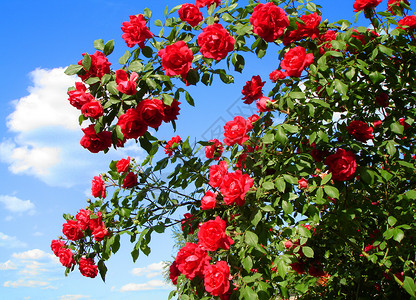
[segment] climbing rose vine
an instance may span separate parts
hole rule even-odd
[[[278,0],[267,2],[227,0],[197,1],[193,4],[187,3],[165,10],[164,20],[155,19],[148,8],[121,24],[121,36],[129,49],[118,60],[120,67],[115,70],[114,41],[95,40],[93,54],[83,53],[80,61],[68,67],[65,73],[78,76],[78,81],[68,91],[69,109],[78,109],[83,136],[79,144],[94,154],[124,147],[127,140],[135,140],[149,154],[142,162],[130,156],[110,163],[108,172],[94,176],[91,183],[92,199],[88,199],[86,207],[65,215],[61,238],[52,240],[50,248],[69,273],[77,268],[86,277],[106,276],[106,260],[119,250],[121,235],[128,235],[132,244],[131,256],[134,262],[139,259],[139,252],[149,256],[151,236],[173,227],[182,232],[178,250],[167,265],[167,278],[176,288],[169,296],[184,299],[363,299],[407,299],[415,296],[416,202],[415,142],[416,94],[415,88],[416,66],[416,16],[411,13],[409,0],[389,0],[384,11],[380,0],[356,0],[350,9],[366,22],[364,27],[356,26],[345,20],[332,23],[321,18],[321,7],[310,1]],[[194,105],[198,100],[191,96],[189,86],[196,85],[208,91],[214,83],[224,89],[238,76],[245,84],[237,88],[241,91],[241,105],[251,105],[259,112],[250,116],[237,115],[225,121],[223,134],[207,141],[189,142],[195,139],[176,134],[166,141],[157,137],[156,129],[181,122],[181,105]],[[266,73],[245,70],[246,58],[262,60],[268,51],[275,53],[274,62],[263,64]]]

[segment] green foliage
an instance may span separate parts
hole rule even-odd
[[[105,261],[118,251],[122,233],[130,236],[133,262],[139,259],[140,252],[146,255],[152,253],[149,244],[154,233],[166,233],[167,229],[183,223],[179,245],[200,242],[199,225],[220,218],[226,222],[224,234],[234,241],[230,246],[207,252],[212,264],[225,260],[230,268],[231,299],[270,299],[296,297],[300,299],[389,299],[393,297],[415,297],[416,196],[415,145],[416,94],[415,90],[416,50],[413,31],[396,28],[398,18],[389,12],[364,11],[374,28],[375,34],[363,27],[353,28],[347,20],[320,23],[317,37],[305,36],[281,46],[282,38],[269,43],[255,33],[249,19],[257,3],[250,0],[248,6],[240,6],[236,0],[209,7],[207,18],[195,28],[175,17],[179,7],[164,10],[165,20],[152,21],[161,30],[147,41],[145,47],[126,51],[119,61],[125,71],[138,73],[137,94],[126,95],[119,91],[114,70],[101,77],[92,77],[86,80],[89,91],[103,106],[106,114],[97,120],[91,119],[97,131],[111,130],[114,145],[125,137],[116,121],[123,114],[151,95],[169,106],[176,99],[194,106],[195,102],[185,85],[210,85],[216,80],[224,84],[233,84],[235,72],[245,72],[245,52],[253,52],[259,60],[269,51],[279,49],[282,60],[290,49],[300,46],[315,57],[301,75],[276,80],[273,89],[267,93],[272,102],[248,131],[247,142],[229,144],[221,158],[235,171],[247,175],[254,182],[242,197],[240,205],[229,203],[223,188],[210,185],[210,168],[218,162],[204,157],[202,147],[212,146],[213,142],[201,141],[193,145],[188,138],[169,144],[147,133],[137,139],[149,155],[142,163],[131,160],[129,170],[137,175],[137,184],[131,187],[123,187],[128,172],[117,172],[117,162],[111,162],[108,173],[102,175],[111,194],[104,199],[89,202],[89,210],[102,213],[103,222],[111,233],[101,241],[94,240],[91,232],[86,232],[86,238],[67,243],[76,253],[75,260],[84,255],[99,258],[98,269],[104,280],[106,271]],[[219,21],[235,40],[234,49],[220,62],[199,54],[197,30]],[[157,52],[178,41],[184,41],[193,53],[193,66],[185,76],[166,76]],[[305,24],[301,16],[320,11],[320,6],[308,1],[274,1],[289,14],[288,34]],[[205,290],[203,274],[191,280],[180,274],[175,294],[184,299],[210,299],[209,293]],[[83,75],[91,69],[91,55],[84,54],[81,65],[70,65],[65,72],[69,75]],[[217,193],[215,209],[201,209],[201,200],[208,190]],[[96,40],[93,45],[107,56],[113,51],[115,41]],[[360,138],[350,125],[354,121],[363,121],[369,137]],[[337,31],[336,39],[325,42],[319,39],[328,30]],[[341,149],[354,155],[331,163]],[[168,156],[159,155],[157,150],[162,147],[173,152]],[[152,19],[152,12],[148,8],[143,12],[147,19]],[[382,105],[378,97],[387,94],[387,103]],[[189,219],[182,219],[184,210],[193,216]],[[66,213],[64,219],[75,219]],[[88,118],[81,116],[80,124]],[[245,156],[243,164],[239,159]]]

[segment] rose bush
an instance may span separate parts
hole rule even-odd
[[[105,113],[96,119],[93,114],[80,115],[80,122],[89,121],[80,144],[93,153],[123,146],[126,139],[135,139],[149,155],[142,161],[128,160],[111,161],[108,172],[96,179],[92,200],[74,216],[66,214],[62,238],[51,243],[52,250],[69,272],[77,266],[84,276],[106,276],[105,262],[120,248],[121,235],[127,234],[132,244],[131,258],[136,262],[140,252],[149,255],[152,234],[164,232],[176,225],[182,236],[174,262],[169,264],[169,279],[177,286],[170,296],[188,299],[287,299],[293,296],[299,299],[384,299],[416,297],[415,268],[416,226],[414,219],[416,208],[415,142],[416,96],[414,81],[415,64],[414,15],[408,13],[408,1],[388,1],[388,11],[380,11],[380,0],[357,0],[351,8],[366,18],[364,26],[354,26],[345,20],[333,23],[322,21],[320,7],[312,2],[294,1],[251,2],[198,0],[194,6],[183,4],[166,11],[164,21],[154,20],[149,10],[125,27],[130,28],[128,41],[140,45],[137,49],[126,52],[119,60],[121,70],[111,70],[109,60],[115,41],[94,41],[97,52],[68,67],[66,73],[79,76],[83,82],[68,90],[69,103],[79,109],[95,100],[100,103]],[[179,103],[194,105],[190,85],[210,85],[218,79],[225,84],[231,84],[240,71],[240,82],[253,78],[238,89],[243,93],[242,105],[258,106],[259,113],[249,117],[237,115],[224,122],[224,134],[208,141],[190,142],[194,138],[181,138],[178,134],[166,142],[152,130],[180,120]],[[252,74],[246,74],[245,58],[263,58],[267,51],[280,52],[271,63],[265,63]]]

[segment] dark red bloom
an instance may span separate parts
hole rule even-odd
[[[192,4],[184,3],[178,11],[179,17],[181,20],[186,22],[193,27],[197,26],[203,19],[203,14],[199,11],[198,7]]]
[[[94,263],[94,262],[91,258],[87,258],[81,257],[78,263],[80,272],[83,276],[93,278],[97,276],[98,272],[98,268]]]
[[[123,181],[122,187],[126,189],[131,188],[137,185],[138,183],[137,178],[137,174],[136,174],[133,172],[129,172],[126,176]]]
[[[247,81],[241,92],[244,96],[242,99],[244,100],[244,103],[249,104],[263,96],[262,89],[266,81],[262,82],[260,77],[261,76],[257,75],[252,77],[250,81]]]
[[[363,142],[365,142],[370,139],[374,139],[374,135],[372,134],[373,130],[373,128],[369,126],[365,122],[357,120],[353,120],[347,127],[347,129],[348,133],[354,136],[356,140]]]
[[[176,137],[172,137],[171,140],[169,140],[165,146],[165,154],[168,154],[169,158],[171,155],[172,157],[173,151],[177,149],[179,144],[180,143],[182,142],[181,138],[177,135]]]
[[[91,61],[91,65],[88,71],[84,67],[84,69],[86,73],[83,75],[79,75],[80,78],[84,81],[90,77],[97,77],[101,79],[105,74],[109,74],[111,72],[110,67],[111,64],[103,53],[97,50],[94,54],[90,55]],[[78,65],[82,65],[82,60],[78,61]],[[85,53],[83,53],[83,56],[85,56]]]
[[[96,133],[94,128],[94,124],[92,124],[85,128],[81,130],[84,132],[84,136],[81,138],[80,142],[81,146],[82,146],[87,149],[91,152],[93,153],[97,153],[106,149],[110,147],[112,143],[112,133],[108,131],[104,131],[97,133]]]

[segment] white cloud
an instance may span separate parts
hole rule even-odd
[[[26,243],[24,243],[20,241],[15,237],[11,236],[9,236],[1,232],[0,233],[0,247],[13,248],[21,248],[26,247]]]
[[[134,291],[155,290],[166,289],[170,289],[173,287],[172,286],[161,280],[151,280],[145,283],[130,283],[125,285],[121,287],[120,291],[123,292]]]
[[[23,252],[17,253],[13,253],[12,256],[14,258],[22,260],[37,260],[45,258],[53,259],[56,257],[53,255],[45,252],[45,251],[38,249],[34,249]]]
[[[10,260],[9,260],[4,263],[0,263],[0,270],[12,270],[17,269],[17,266]]]
[[[43,281],[32,280],[18,279],[20,280],[12,281],[8,281],[4,282],[3,286],[6,287],[18,288],[19,287],[47,287],[49,284],[49,282]]]
[[[56,68],[51,70],[37,69],[30,74],[34,86],[28,88],[29,95],[20,99],[13,101],[14,110],[7,118],[7,125],[12,136],[0,142],[0,162],[8,164],[9,171],[15,174],[23,174],[36,177],[49,185],[68,187],[89,182],[96,175],[107,170],[109,161],[119,159],[126,156],[139,157],[143,152],[134,141],[128,141],[124,148],[116,152],[112,150],[107,154],[93,154],[80,146],[79,142],[83,134],[78,123],[79,111],[69,104],[67,92],[67,88],[74,85],[76,78],[65,75],[64,68]]]
[[[85,295],[81,295],[80,294],[76,295],[64,295],[60,296],[59,300],[71,300],[86,299],[90,299],[90,296]]]
[[[67,88],[74,85],[75,81],[75,77],[71,77],[64,74],[64,68],[56,68],[51,70],[41,69],[37,69],[29,73],[34,85],[28,88],[29,95],[14,102],[15,110],[7,119],[7,125],[12,131],[21,132],[31,131],[40,128],[52,126],[55,127],[62,127],[71,130],[77,130],[78,126],[77,121],[78,113],[76,109],[71,109],[68,104]]]
[[[35,211],[35,205],[29,200],[22,200],[14,196],[0,195],[0,202],[4,204],[5,208],[11,212],[16,213],[20,213],[27,212],[32,215]]]
[[[133,275],[138,276],[145,276],[148,278],[156,277],[157,276],[162,275],[162,273],[164,266],[164,262],[162,261],[158,263],[153,263],[145,267],[141,268],[134,268],[131,272]]]

